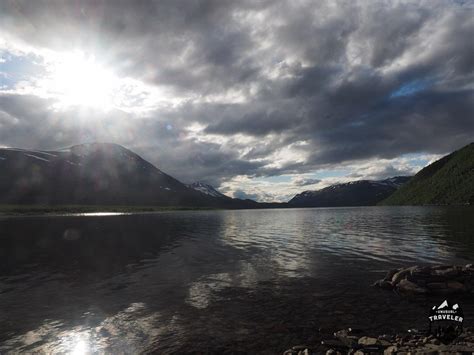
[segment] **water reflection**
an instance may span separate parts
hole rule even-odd
[[[25,218],[0,218],[0,351],[85,352],[127,352],[158,351],[162,353],[230,348],[254,352],[261,346],[277,351],[284,350],[288,344],[304,342],[319,327],[341,327],[348,326],[386,331],[419,326],[432,300],[405,301],[390,293],[376,292],[369,285],[391,267],[416,263],[466,263],[474,259],[472,208],[427,208],[360,208],[236,211],[186,211],[139,215]],[[465,312],[474,312],[473,300],[462,300]],[[361,308],[374,315],[360,317]]]
[[[46,322],[34,330],[14,337],[3,343],[0,349],[14,349],[18,352],[39,353],[49,354],[54,353],[81,354],[110,352],[125,353],[138,353],[158,339],[161,330],[155,327],[159,319],[158,314],[147,314],[146,305],[142,303],[133,303],[118,313],[108,317],[96,324],[86,324],[91,322],[91,314],[83,314],[83,324],[64,330],[64,324],[58,321],[52,321]]]
[[[85,216],[92,217],[111,216],[115,216],[128,215],[132,213],[118,212],[85,212],[83,213],[75,213],[70,215],[77,216]]]

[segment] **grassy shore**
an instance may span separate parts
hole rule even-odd
[[[90,213],[128,213],[151,212],[169,211],[190,210],[212,210],[216,208],[176,206],[117,206],[95,205],[0,205],[0,215],[41,215],[50,214],[52,215]]]

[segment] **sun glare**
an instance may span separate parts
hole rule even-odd
[[[114,90],[117,84],[117,78],[109,71],[99,65],[93,56],[86,56],[82,53],[73,53],[75,54],[65,55],[52,66],[48,89],[54,92],[60,99],[60,106],[83,106],[106,110],[110,109],[113,105],[113,96]]]

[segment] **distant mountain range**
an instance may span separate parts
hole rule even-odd
[[[275,207],[279,204],[260,204],[251,200],[232,199],[209,187],[206,192],[203,184],[189,187],[163,172],[150,163],[131,151],[117,144],[105,143],[92,143],[73,146],[66,149],[55,151],[47,151],[5,148],[0,150],[0,204],[83,205],[136,205],[233,208]]]
[[[295,196],[287,203],[259,203],[255,201],[231,198],[223,194],[210,185],[202,182],[186,185],[171,176],[166,174],[150,163],[131,151],[119,145],[110,143],[89,143],[55,151],[34,150],[7,148],[0,149],[0,204],[65,205],[177,206],[188,207],[234,208],[322,207],[351,206],[370,206],[378,204],[402,205],[435,204],[474,204],[474,143],[448,155],[423,169],[413,177],[401,176],[378,181],[364,180],[338,184],[314,191],[305,191]]]
[[[410,180],[410,176],[400,176],[378,181],[368,180],[363,180],[337,184],[319,190],[311,191],[305,191],[292,198],[288,203],[291,207],[328,207],[351,206],[371,206],[375,205],[389,196],[403,184]]]
[[[444,157],[422,169],[405,185],[395,192],[381,203],[385,205],[425,205],[434,204],[438,205],[449,204],[474,204],[474,142]]]

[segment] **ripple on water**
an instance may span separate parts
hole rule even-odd
[[[393,294],[368,287],[389,268],[418,263],[465,263],[474,260],[473,211],[468,208],[375,208],[339,208],[315,209],[177,212],[145,215],[16,218],[0,220],[0,257],[3,261],[0,277],[0,352],[14,349],[19,352],[127,351],[131,352],[154,351],[203,350],[229,343],[248,352],[269,344],[279,351],[306,339],[320,327],[368,327],[372,329],[403,329],[422,323],[430,300],[406,301]],[[462,300],[465,311],[474,311],[472,300]]]

